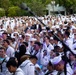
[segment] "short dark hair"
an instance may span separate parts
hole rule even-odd
[[[9,66],[17,67],[17,63],[15,59],[15,57],[11,57],[7,63],[6,62],[6,67],[11,67]]]
[[[36,45],[41,46],[41,43],[36,41],[35,44],[38,44]]]
[[[25,54],[26,50],[26,49],[25,45],[21,45],[20,47],[19,45],[19,51],[22,53],[20,54]]]
[[[28,43],[27,42],[23,42],[24,45],[28,47]]]
[[[8,39],[4,40],[3,41],[3,42],[7,42],[8,45],[10,45],[10,41],[9,43]]]
[[[4,51],[6,51],[5,47],[0,47],[0,50],[4,49]]]
[[[66,34],[69,38],[70,32],[66,31],[65,31],[65,36]]]
[[[1,33],[4,34],[8,35],[8,33],[6,32]]]
[[[31,55],[29,59],[34,59],[38,60],[38,59],[35,55]]]
[[[50,60],[48,64],[49,66],[53,66]]]
[[[47,34],[45,37],[49,40],[50,40],[50,38]]]

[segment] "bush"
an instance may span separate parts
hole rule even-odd
[[[8,16],[14,17],[15,16],[19,16],[20,14],[21,9],[17,6],[12,6],[14,7],[9,7],[8,12]]]
[[[5,10],[2,8],[0,8],[0,17],[6,16],[5,15]]]
[[[30,15],[27,11],[23,10],[22,10],[17,6],[12,6],[14,7],[9,7],[8,11],[8,15],[9,17],[20,16],[25,16]]]

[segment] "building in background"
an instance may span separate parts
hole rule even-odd
[[[48,10],[48,15],[59,14],[61,14],[66,15],[66,11],[65,7],[61,6],[58,5],[60,4],[55,5],[55,2],[52,2],[46,6],[46,10]]]

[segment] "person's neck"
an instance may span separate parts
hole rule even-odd
[[[49,45],[49,42],[46,42],[47,45]]]
[[[7,45],[6,47],[6,51],[7,49],[9,45]]]

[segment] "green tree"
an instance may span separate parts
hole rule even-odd
[[[0,7],[4,9],[5,11],[6,17],[8,13],[8,11],[7,13],[9,6],[10,8],[10,4],[11,5],[9,0],[0,0]]]
[[[76,0],[55,0],[57,4],[58,2],[59,5],[63,5],[66,9],[68,13],[69,12],[71,8],[74,12],[75,10],[76,4]]]
[[[0,8],[0,17],[6,16],[5,15],[5,10],[2,8]]]
[[[19,16],[20,14],[20,8],[17,6],[12,6],[14,7],[9,7],[8,12],[8,16],[13,16],[11,17],[15,16]]]
[[[43,15],[45,14],[44,9],[45,11],[45,7],[41,0],[32,0],[29,2],[27,2],[27,6],[34,12],[38,15],[38,16]]]

